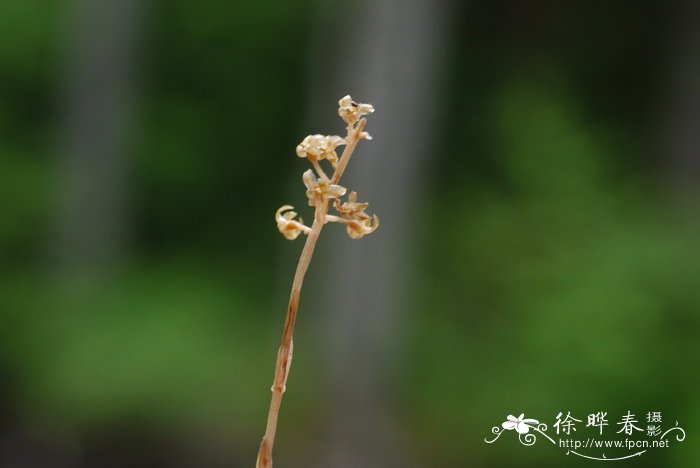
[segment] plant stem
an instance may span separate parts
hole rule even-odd
[[[318,175],[323,178],[328,178],[326,174],[323,170],[319,163],[317,159],[312,159],[311,162]]]
[[[342,175],[357,144],[361,138],[360,137],[366,123],[366,119],[361,118],[355,126],[349,124],[347,130],[346,146],[340,158],[330,183],[336,184],[338,183]]]
[[[327,221],[330,200],[326,199],[321,204],[316,206],[313,223],[307,238],[298,263],[293,282],[280,346],[278,350],[270,406],[268,414],[266,430],[260,445],[256,464],[256,468],[272,468],[272,451],[274,444],[280,407],[285,390],[291,364],[293,351],[293,331],[297,316],[301,290],[304,278],[309,266],[314,250],[322,229]],[[348,125],[347,142],[331,180],[333,184],[338,182],[359,140],[366,120],[362,118],[356,126]]]
[[[296,320],[303,281],[321,231],[325,223],[325,215],[328,209],[328,200],[321,205],[316,207],[314,221],[307,238],[299,260],[293,282],[280,346],[278,351],[273,385],[271,389],[272,394],[265,433],[260,445],[256,468],[272,468],[272,450],[276,432],[278,416],[283,394],[286,389],[286,383],[292,359],[293,349],[293,331]]]

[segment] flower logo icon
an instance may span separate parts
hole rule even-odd
[[[512,415],[507,415],[507,421],[502,423],[502,427],[507,430],[515,429],[519,434],[527,434],[531,426],[539,424],[539,421],[534,419],[524,419],[524,413],[516,417]]]

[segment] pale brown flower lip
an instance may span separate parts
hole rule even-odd
[[[297,215],[297,213],[293,211],[294,207],[290,205],[284,205],[277,210],[275,217],[278,229],[287,239],[292,240],[296,239],[301,233],[308,234],[311,229],[303,224],[303,220],[299,217],[299,221],[293,220]]]

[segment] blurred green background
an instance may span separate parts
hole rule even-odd
[[[275,230],[274,211],[289,202],[311,220],[300,177],[306,166],[293,149],[309,133],[342,133],[335,102],[346,93],[377,108],[367,127],[375,140],[360,145],[345,180],[383,221],[376,234],[353,241],[334,225],[325,230],[302,297],[292,369],[275,447],[276,467],[380,467],[555,466],[592,464],[541,441],[526,448],[509,432],[491,446],[483,442],[508,414],[524,413],[551,426],[560,410],[585,420],[587,414],[607,410],[613,435],[622,414],[663,411],[665,429],[678,421],[689,437],[629,462],[639,466],[700,467],[699,435],[700,241],[700,9],[690,2],[429,1],[215,1],[1,0],[0,5],[0,467],[252,467],[264,427],[274,363],[289,288],[302,241],[288,242]]]

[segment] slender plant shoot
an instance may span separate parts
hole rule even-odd
[[[297,156],[308,159],[312,167],[305,172],[302,177],[309,205],[315,208],[314,217],[311,227],[305,225],[290,205],[285,205],[277,210],[275,217],[279,231],[288,239],[293,240],[303,233],[307,238],[299,259],[293,281],[280,345],[277,356],[266,430],[261,442],[255,468],[272,468],[272,451],[275,439],[279,412],[292,360],[293,346],[293,331],[296,320],[303,281],[320,234],[325,224],[331,222],[344,224],[350,237],[356,240],[372,232],[379,226],[378,218],[364,213],[369,204],[357,202],[357,192],[349,192],[347,201],[340,203],[347,190],[338,184],[359,141],[363,139],[370,140],[370,135],[364,131],[366,119],[361,116],[374,112],[373,105],[357,103],[348,95],[339,100],[338,113],[348,126],[345,138],[339,136],[309,135],[296,147]],[[328,177],[321,164],[324,160],[332,167],[332,176]],[[336,151],[339,146],[345,146],[339,159]],[[328,214],[331,203],[338,215]]]

